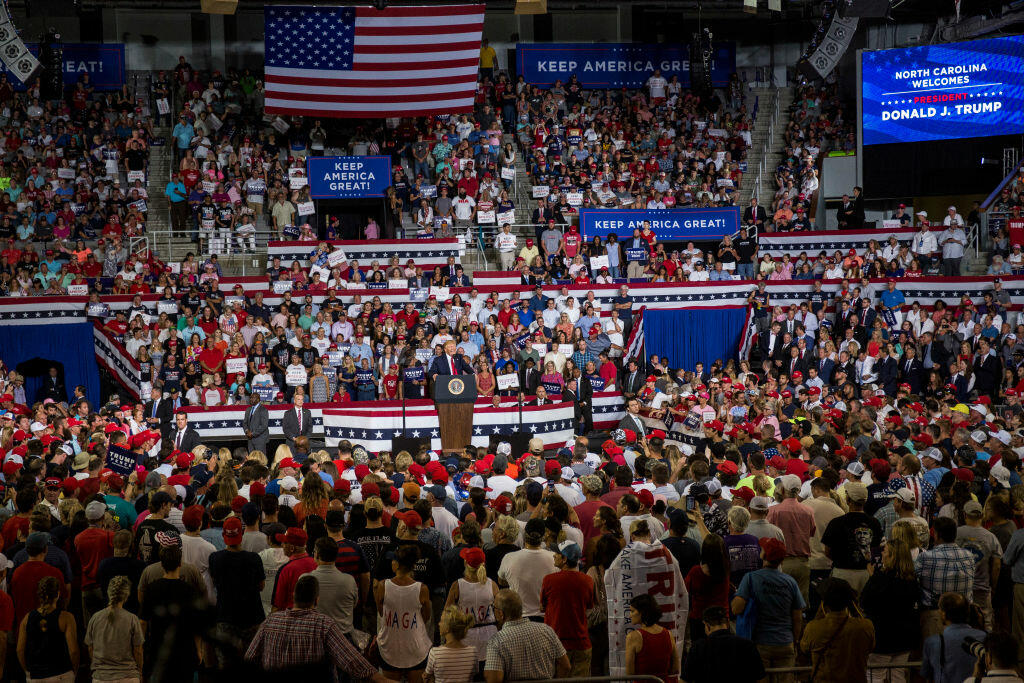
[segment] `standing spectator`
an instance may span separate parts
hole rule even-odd
[[[173,235],[178,236],[184,236],[189,216],[188,194],[184,184],[181,180],[178,172],[173,172],[170,181],[166,185],[164,193],[168,200],[170,208]]]
[[[88,648],[94,681],[121,680],[141,680],[143,664],[143,652],[144,634],[139,618],[123,608],[133,589],[131,580],[125,576],[116,576],[111,581],[107,591],[109,606],[97,612],[89,621],[85,636],[85,643]]]
[[[876,569],[874,564],[870,564],[868,569],[870,576],[861,593],[860,603],[865,615],[874,623],[875,635],[875,648],[868,658],[868,665],[882,665],[906,663],[912,650],[916,650],[919,640],[919,619],[917,607],[920,592],[909,548],[906,543],[898,539],[890,539],[883,550],[881,567]],[[903,683],[907,677],[906,669],[873,670],[869,674],[872,683]]]
[[[810,614],[816,615],[820,597],[815,587],[830,575],[833,564],[821,540],[826,529],[833,519],[843,516],[844,512],[830,494],[830,483],[825,479],[818,477],[811,481],[811,497],[803,501],[802,505],[806,506],[814,513],[815,532],[810,541],[811,554],[808,561],[809,575],[809,604]]]
[[[28,555],[28,560],[16,568],[11,574],[9,582],[9,591],[13,601],[15,610],[15,623],[20,624],[26,615],[39,606],[38,588],[41,581],[48,577],[54,577],[62,587],[63,600],[67,600],[70,594],[70,586],[65,583],[63,573],[45,562],[48,543],[48,534],[39,532],[29,534],[25,542],[25,550]]]
[[[752,639],[761,655],[767,668],[782,668],[794,666],[796,653],[795,644],[802,628],[802,612],[805,607],[796,580],[780,571],[780,566],[785,557],[786,548],[783,542],[773,538],[761,538],[763,568],[745,575],[731,603],[732,614],[742,614],[751,600],[756,602],[757,616]],[[792,681],[792,674],[781,677],[783,683]]]
[[[941,683],[952,683],[964,681],[971,676],[976,659],[960,646],[968,637],[980,640],[985,639],[985,632],[974,628],[968,625],[970,607],[966,598],[961,593],[945,593],[937,600],[942,630],[924,639],[922,653],[922,663],[920,673],[926,680]]]
[[[466,547],[458,552],[464,564],[464,575],[452,584],[445,605],[446,609],[454,606],[461,612],[473,617],[475,622],[467,636],[460,637],[459,640],[466,640],[467,644],[476,650],[477,660],[482,664],[486,657],[486,644],[498,630],[494,623],[493,606],[494,598],[498,591],[496,583],[487,577],[486,556],[483,550],[477,547]]]
[[[198,634],[205,628],[201,619],[202,595],[196,587],[182,577],[182,553],[180,545],[168,545],[160,548],[159,559],[162,577],[150,583],[142,594],[140,615],[146,635],[143,677],[152,680],[156,672],[158,681],[191,680],[199,666],[201,649]]]
[[[445,609],[440,620],[439,628],[443,644],[439,647],[432,647],[428,655],[427,665],[423,679],[428,683],[438,682],[467,683],[474,679],[478,671],[478,661],[476,648],[463,642],[474,625],[474,616],[453,605]]]
[[[685,659],[680,677],[688,683],[716,683],[722,679],[722,662],[728,662],[729,680],[738,683],[754,683],[765,678],[764,664],[756,647],[750,640],[735,635],[730,631],[729,612],[721,607],[710,607],[703,612],[703,627],[706,637],[694,642]]]
[[[30,680],[50,680],[60,683],[70,683],[74,681],[79,665],[79,651],[75,617],[62,608],[61,583],[56,577],[48,576],[39,581],[37,589],[37,606],[20,621],[17,649],[17,656],[22,668],[28,675]]]
[[[277,541],[281,543],[283,551],[288,560],[278,571],[276,576],[273,593],[273,606],[276,611],[291,607],[291,600],[299,577],[316,569],[316,562],[306,551],[307,534],[303,529],[293,527],[288,529],[285,533],[277,534]]]
[[[881,526],[877,520],[864,512],[864,506],[868,497],[867,487],[859,481],[848,481],[845,485],[849,512],[831,521],[822,537],[822,543],[833,564],[832,577],[843,579],[859,592],[868,579],[867,566],[877,552],[882,539]]]
[[[511,590],[502,590],[495,596],[494,611],[499,631],[488,644],[484,673],[486,683],[502,683],[520,680],[538,680],[567,677],[571,668],[569,658],[556,633],[546,624],[534,622],[523,617],[523,604],[519,596]]]
[[[524,549],[508,554],[503,558],[498,571],[499,584],[508,587],[520,597],[520,604],[519,608],[525,617],[534,621],[543,621],[541,598],[543,580],[547,575],[557,572],[554,553],[542,547],[545,531],[545,525],[543,520],[535,518],[527,522],[523,535]]]
[[[963,228],[955,223],[947,224],[946,228],[937,239],[942,251],[942,275],[947,277],[960,276],[961,262],[967,244],[967,237]]]
[[[317,568],[309,574],[316,577],[319,583],[319,596],[316,609],[334,619],[346,636],[352,634],[355,608],[359,598],[359,590],[355,580],[350,574],[342,572],[337,565],[339,546],[335,540],[329,537],[322,537],[316,541],[314,549]]]
[[[590,675],[591,659],[591,643],[587,626],[587,610],[594,606],[595,592],[593,580],[577,569],[583,551],[577,543],[567,540],[558,544],[558,552],[553,558],[558,571],[543,577],[541,593],[541,607],[544,612],[544,622],[555,631],[567,653],[570,663],[570,677],[584,677]]]
[[[961,594],[969,603],[973,596],[975,573],[975,556],[969,551],[956,545],[957,535],[957,525],[954,520],[946,517],[938,517],[933,524],[932,532],[934,543],[933,548],[922,552],[915,561],[915,568],[921,588],[922,624],[922,633],[925,638],[940,631],[941,626],[938,602],[940,596],[949,592]]]
[[[85,515],[89,527],[74,537],[74,544],[82,570],[81,582],[83,619],[88,624],[93,614],[102,609],[103,597],[97,578],[97,574],[101,561],[113,555],[113,532],[103,528],[103,522],[108,508],[104,503],[93,500],[86,506]]]
[[[875,645],[875,635],[873,623],[860,615],[854,603],[856,592],[843,579],[831,579],[824,588],[822,602],[825,612],[823,617],[815,619],[808,623],[800,642],[801,650],[811,657],[812,673],[811,680],[825,680],[840,683],[861,683],[867,679],[867,660]]]
[[[781,529],[785,538],[787,554],[782,566],[782,571],[796,579],[805,603],[808,599],[810,575],[808,562],[810,554],[810,539],[814,536],[816,529],[813,512],[805,506],[801,505],[798,498],[802,483],[797,475],[787,474],[779,478],[779,485],[776,490],[778,495],[780,491],[783,499],[779,504],[769,509],[765,520]]]
[[[631,599],[629,615],[631,623],[637,627],[626,635],[626,675],[654,675],[666,682],[676,679],[680,669],[675,640],[670,631],[659,624],[662,617],[661,607],[650,594],[641,594]]]
[[[431,618],[430,592],[426,585],[414,579],[413,574],[419,555],[417,547],[411,544],[399,546],[391,563],[394,577],[380,581],[373,587],[378,617],[378,628],[377,639],[384,675],[392,679],[400,679],[404,673],[412,683],[421,679],[432,644],[427,625]]]
[[[704,637],[702,617],[704,609],[715,606],[728,607],[730,587],[730,562],[723,539],[715,534],[708,534],[703,540],[700,557],[700,564],[691,568],[685,577],[685,585],[690,598],[689,616],[691,640],[695,641]]]
[[[260,596],[265,580],[264,566],[258,554],[243,549],[242,544],[244,533],[241,520],[234,516],[225,520],[222,532],[226,549],[213,552],[208,558],[210,578],[216,595],[217,631],[225,651],[219,655],[219,664],[222,670],[241,659],[265,614]]]
[[[992,630],[994,623],[994,615],[992,599],[992,590],[998,581],[1001,567],[1002,548],[999,541],[993,533],[982,526],[984,509],[980,503],[972,499],[963,505],[965,523],[957,528],[956,545],[969,551],[975,559],[975,566],[972,603],[982,611],[985,630]]]
[[[387,681],[347,640],[334,620],[315,610],[318,594],[318,581],[308,574],[298,579],[290,602],[294,607],[271,614],[258,630],[245,655],[246,660],[268,675],[267,680],[281,681],[286,679],[316,681],[334,679],[336,668],[353,680],[370,680],[376,683],[383,683]]]

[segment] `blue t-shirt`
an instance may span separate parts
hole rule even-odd
[[[759,645],[786,645],[794,642],[792,615],[793,610],[802,610],[806,606],[797,583],[792,577],[776,569],[762,569],[751,572],[744,576],[737,591],[737,595],[747,601],[753,598],[756,602],[757,614],[753,642]]]

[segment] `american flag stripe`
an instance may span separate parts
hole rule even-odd
[[[419,116],[472,110],[484,13],[483,4],[393,7],[381,11],[368,7],[315,7],[269,6],[265,9],[266,85],[266,109],[268,113],[348,117]]]

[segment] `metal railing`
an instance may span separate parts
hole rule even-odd
[[[766,668],[766,676],[769,683],[775,683],[779,681],[810,681],[810,675],[815,671],[813,666],[793,666],[790,667]],[[890,683],[894,670],[920,670],[922,661],[909,661],[902,663],[878,664],[867,664],[867,669],[870,677],[872,672],[885,671],[883,682]],[[911,680],[908,675],[905,680]]]
[[[973,246],[976,259],[980,254],[980,237],[981,231],[979,223],[975,222],[967,226],[967,242],[966,249],[968,250]]]
[[[767,159],[770,149],[774,141],[775,126],[777,125],[781,109],[780,106],[780,89],[776,87],[773,97],[773,101],[772,112],[769,118],[767,136],[762,145],[752,196],[757,197],[760,203],[763,184],[763,180],[765,173],[769,171],[768,167]]]

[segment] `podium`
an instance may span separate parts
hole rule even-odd
[[[433,386],[433,398],[439,421],[442,450],[447,453],[463,453],[466,446],[471,444],[474,406],[477,395],[474,375],[438,375]]]

